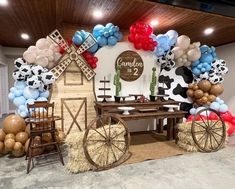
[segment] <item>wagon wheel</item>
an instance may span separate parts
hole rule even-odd
[[[191,129],[192,137],[199,151],[204,152],[214,152],[219,150],[223,145],[225,141],[226,135],[226,127],[224,122],[217,111],[216,111],[212,109],[206,108],[201,110],[195,115],[193,120]],[[218,120],[209,120],[209,112],[213,112],[218,116]],[[202,121],[196,121],[196,118],[199,116]],[[202,113],[205,114],[205,117],[201,116]]]
[[[99,116],[94,119],[89,125],[84,135],[83,144],[84,152],[86,157],[90,164],[92,164],[96,169],[101,170],[108,169],[116,166],[122,163],[127,157],[127,153],[129,148],[130,142],[130,134],[127,127],[125,122],[117,116],[111,115],[107,115],[103,116]]]

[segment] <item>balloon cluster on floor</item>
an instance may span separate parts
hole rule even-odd
[[[29,103],[30,104],[35,102],[33,101],[47,101],[47,99],[49,95],[49,85],[55,82],[55,78],[53,74],[53,73],[46,68],[39,65],[32,64],[28,64],[23,58],[19,58],[15,60],[14,64],[16,68],[12,75],[15,81],[14,86],[10,88],[10,92],[8,95],[9,100],[13,102],[16,107],[17,107],[15,113],[23,117],[27,117],[28,115],[27,104]]]
[[[9,154],[10,154],[16,157],[19,157],[24,156],[28,149],[29,143],[30,129],[28,124],[26,127],[26,124],[23,118],[17,115],[12,114],[14,115],[10,115],[3,120],[3,127],[0,131],[0,154],[4,155]],[[33,140],[33,144],[35,147],[41,144],[41,142],[48,142],[52,141],[52,138],[50,133],[44,133],[42,136],[42,141],[40,136],[35,137]],[[61,130],[57,129],[56,134],[56,140],[59,142],[63,142],[65,138],[65,134]],[[37,148],[33,149],[33,153],[34,155],[38,155],[42,154],[45,150],[51,150],[49,146],[48,149],[42,147],[41,148]]]

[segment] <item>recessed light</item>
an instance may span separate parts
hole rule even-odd
[[[101,10],[94,10],[93,15],[95,19],[99,19],[103,17],[103,14]]]
[[[212,28],[206,28],[204,31],[204,32],[205,35],[209,35],[213,33],[214,31],[214,29]]]
[[[30,38],[28,34],[24,33],[22,33],[21,36],[22,39],[27,40]]]
[[[153,28],[154,27],[158,25],[159,23],[160,22],[156,19],[155,19],[151,21],[150,24]]]
[[[8,0],[0,0],[0,5],[3,6],[7,6],[8,4]]]

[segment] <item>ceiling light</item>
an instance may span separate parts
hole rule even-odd
[[[103,17],[103,13],[99,10],[94,10],[93,14],[94,18],[99,19]]]
[[[155,19],[151,21],[150,24],[153,28],[154,27],[158,25],[159,23],[160,22],[156,19]]]
[[[21,36],[22,39],[27,40],[30,38],[28,34],[24,33],[22,33]]]
[[[212,28],[206,28],[204,31],[204,32],[205,35],[209,35],[213,33],[214,31],[214,29]]]
[[[7,6],[8,4],[8,0],[0,0],[0,6]]]

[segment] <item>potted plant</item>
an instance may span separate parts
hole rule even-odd
[[[155,92],[157,80],[156,77],[156,69],[154,66],[152,69],[152,79],[150,85],[150,93],[151,91],[150,97],[150,101],[155,101],[155,96],[156,98],[155,94],[156,90]]]
[[[114,80],[113,84],[116,86],[116,90],[114,98],[115,98],[115,102],[120,102],[120,97],[121,99],[120,94],[121,89],[120,74],[120,69],[118,66],[116,69],[116,74],[114,76]]]

